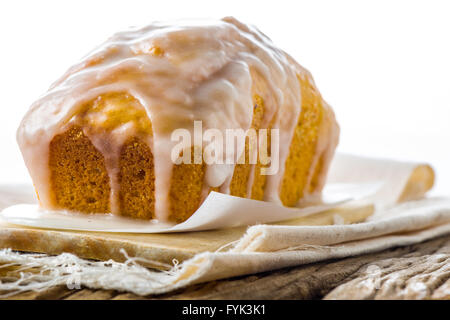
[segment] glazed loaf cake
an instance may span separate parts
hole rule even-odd
[[[339,129],[333,112],[322,98],[309,73],[256,29],[245,25],[231,17],[217,21],[179,22],[173,24],[158,23],[116,34],[72,68],[52,86],[42,98],[33,104],[20,125],[17,136],[24,159],[32,178],[41,207],[53,209],[64,209],[86,213],[107,213],[140,219],[181,222],[191,216],[210,192],[215,191],[246,198],[278,202],[286,206],[294,206],[303,200],[320,194],[339,136]],[[201,121],[203,129],[214,128],[224,133],[227,129],[270,129],[267,142],[258,141],[258,148],[266,148],[269,155],[272,149],[271,128],[279,131],[279,170],[268,176],[261,171],[271,165],[259,158],[256,163],[219,164],[195,163],[174,163],[171,158],[174,142],[170,135],[180,127],[193,133],[193,121]],[[239,157],[249,158],[249,143],[246,139],[245,147],[239,151]],[[192,142],[191,149],[193,158],[199,145]]]

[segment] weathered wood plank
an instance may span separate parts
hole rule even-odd
[[[147,299],[318,299],[322,298],[331,299],[403,299],[407,298],[436,299],[450,299],[450,235],[422,243],[405,247],[395,248],[378,253],[349,258],[335,261],[330,261],[247,276],[195,285],[169,294],[145,297]],[[36,294],[24,293],[14,297],[24,299],[60,298],[78,299],[143,299],[132,294],[109,291],[84,289],[80,291],[72,291],[63,287],[56,290],[57,294]],[[379,288],[371,290],[370,281]]]
[[[68,295],[72,294],[72,290],[70,290],[65,286],[56,286],[40,292],[29,291],[18,294],[4,298],[7,300],[57,300],[62,299]],[[2,296],[5,293],[1,292]]]
[[[76,290],[72,290],[73,294],[69,295],[64,298],[66,300],[108,300],[113,298],[119,294],[116,291],[112,290],[93,290],[85,288],[86,289]]]
[[[448,280],[435,290],[431,296],[431,299],[441,299],[450,300],[450,279],[448,279]]]
[[[431,246],[431,243],[425,244],[419,252],[412,252],[401,257],[388,258],[375,261],[366,267],[359,269],[356,273],[352,275],[353,279],[342,284],[333,290],[324,297],[327,299],[437,299],[450,297],[449,281],[450,277],[450,241],[446,241],[444,247],[440,246]],[[427,254],[423,251],[435,251]]]
[[[329,261],[300,267],[292,268],[245,277],[214,282],[202,285],[198,285],[160,298],[177,299],[319,299],[325,296],[335,288],[355,279],[360,274],[367,274],[367,267],[371,268],[379,262],[391,259],[394,263],[398,261],[393,258],[408,257],[415,257],[420,261],[424,256],[433,255],[437,260],[444,250],[450,252],[450,236],[431,241],[418,245],[396,248],[379,253],[354,257],[336,261]],[[353,282],[342,292],[350,292]],[[347,296],[339,296],[335,295],[334,298],[351,298]],[[430,295],[435,287],[430,286]],[[357,296],[358,292],[354,289],[352,292]]]

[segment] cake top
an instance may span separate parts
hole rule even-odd
[[[18,129],[17,138],[34,183],[39,193],[41,204],[50,208],[49,189],[48,150],[50,142],[56,134],[62,133],[78,114],[83,111],[84,104],[104,94],[115,92],[125,92],[135,98],[142,106],[151,121],[152,131],[147,137],[154,156],[156,177],[157,216],[164,217],[167,213],[167,192],[170,181],[171,164],[170,155],[174,143],[171,139],[171,133],[178,128],[192,129],[194,120],[202,121],[203,129],[214,128],[223,132],[227,129],[241,128],[245,130],[250,128],[253,115],[252,76],[256,74],[267,81],[267,96],[275,101],[264,110],[263,127],[267,128],[270,120],[273,128],[279,128],[280,142],[280,165],[286,159],[295,126],[300,113],[301,101],[298,77],[308,75],[293,59],[272,44],[270,40],[255,28],[243,24],[232,17],[219,20],[180,21],[173,23],[156,22],[148,26],[117,33],[71,68],[37,101],[32,105]],[[233,168],[228,166],[213,165],[208,168],[211,186],[223,185],[232,174]],[[122,120],[111,127],[111,139],[127,137],[136,133],[135,122]],[[283,173],[283,167],[270,179],[274,198]],[[104,149],[100,142],[96,147],[100,150]]]

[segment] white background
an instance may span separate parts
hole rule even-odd
[[[311,71],[324,97],[334,108],[342,129],[340,151],[372,156],[431,162],[439,175],[434,194],[450,193],[450,152],[448,147],[450,136],[450,1],[269,1],[193,1],[94,1],[0,1],[0,183],[30,181],[15,141],[15,131],[23,115],[31,103],[36,99],[70,66],[113,33],[129,26],[144,25],[155,20],[203,17],[217,18],[232,15],[244,22],[256,25],[278,45]]]

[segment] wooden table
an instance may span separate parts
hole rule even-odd
[[[167,299],[450,299],[450,235],[419,244],[391,249],[383,252],[344,259],[329,261],[271,272],[196,285],[168,294],[156,296],[141,297],[131,294],[108,290],[93,290],[85,288],[78,290],[70,290],[63,286],[58,286],[41,293],[27,292],[8,298],[12,299]]]

